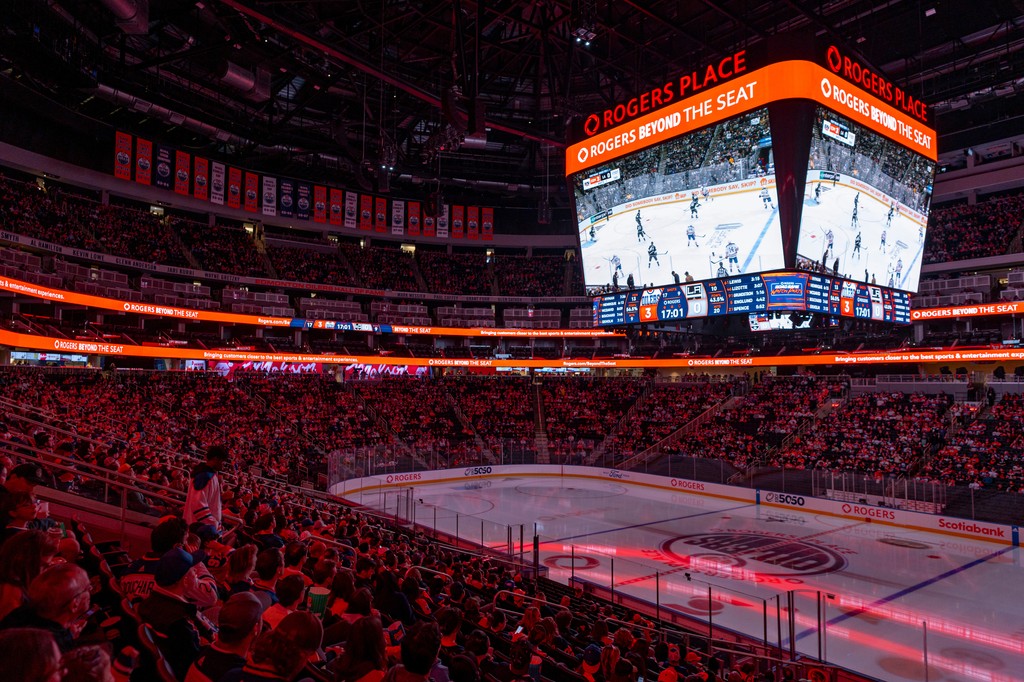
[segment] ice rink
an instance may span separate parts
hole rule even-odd
[[[516,544],[523,523],[528,556],[535,524],[541,539],[541,560],[555,580],[566,581],[573,575],[608,588],[614,570],[614,590],[655,602],[657,580],[660,604],[706,621],[709,611],[715,626],[741,631],[789,647],[787,591],[794,590],[797,650],[817,658],[820,646],[826,661],[887,681],[925,680],[924,657],[926,622],[929,682],[979,681],[1006,682],[1024,680],[1024,582],[1020,548],[803,512],[790,512],[682,492],[669,492],[596,478],[511,476],[488,479],[416,485],[411,494],[416,522],[504,549],[511,524]],[[400,493],[370,493],[359,500],[368,507],[396,510]],[[817,593],[823,594],[824,618],[818,618]]]
[[[768,188],[771,205],[767,205],[760,197],[761,187],[717,193],[707,200],[701,198],[694,218],[691,209],[691,199],[689,193],[678,193],[678,199],[638,208],[617,207],[612,217],[595,224],[593,240],[588,227],[580,233],[586,286],[611,285],[615,258],[621,263],[618,285],[625,288],[628,275],[633,274],[635,286],[673,284],[673,270],[684,280],[687,271],[697,280],[721,276],[719,265],[730,275],[783,268],[785,264],[775,189],[773,185]],[[730,263],[727,253],[730,241],[736,245],[736,263]],[[687,237],[687,227],[694,226],[694,240]],[[638,213],[644,234],[639,234],[637,219]],[[655,260],[649,253],[652,243],[657,256]]]
[[[836,184],[814,180],[818,175],[816,171],[809,174],[805,195],[797,254],[814,261],[823,262],[830,273],[837,258],[839,274],[849,279],[865,282],[875,281],[878,285],[913,291],[918,289],[926,228],[906,213],[895,210],[890,220],[889,213],[892,200],[884,201],[858,190],[841,181]],[[827,233],[831,230],[833,234],[832,251],[826,254],[828,243]],[[857,221],[852,220],[855,199],[857,203]],[[861,237],[860,249],[855,248],[858,233]],[[816,200],[814,191],[820,183],[821,190]]]

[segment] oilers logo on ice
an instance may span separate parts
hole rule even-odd
[[[639,311],[641,321],[650,320],[655,320],[658,318],[657,309],[662,296],[662,289],[647,289],[642,292]]]
[[[672,567],[689,569],[709,575],[754,582],[777,582],[800,583],[800,577],[825,574],[843,570],[848,564],[844,554],[852,551],[845,548],[806,541],[792,535],[748,530],[731,530],[680,536],[664,542],[658,550],[647,552]]]

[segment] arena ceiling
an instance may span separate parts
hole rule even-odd
[[[356,182],[368,190],[431,191],[442,177],[446,194],[481,193],[510,202],[535,202],[549,194],[553,204],[562,205],[561,155],[567,129],[581,118],[674,78],[713,59],[782,34],[822,35],[862,55],[867,63],[933,107],[942,149],[1000,137],[1000,129],[1020,129],[1024,84],[1024,2],[1017,0],[461,0],[450,2],[411,0],[11,0],[3,4],[0,49],[3,95],[19,97],[47,115],[96,121],[248,167],[339,182]]]

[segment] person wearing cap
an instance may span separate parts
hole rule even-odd
[[[323,628],[318,618],[309,612],[297,611],[286,616],[276,628],[259,636],[253,644],[244,666],[228,672],[219,682],[271,682],[303,680],[310,680],[300,674],[309,659],[320,649],[323,637]]]
[[[40,465],[30,462],[26,462],[14,467],[10,472],[5,482],[0,485],[0,527],[6,527],[11,520],[6,512],[9,506],[7,497],[14,493],[21,493],[34,494],[36,485],[53,485],[52,477],[47,476]]]
[[[196,466],[193,471],[186,497],[184,512],[185,521],[190,525],[194,523],[213,527],[216,531],[222,528],[222,514],[221,483],[218,473],[230,458],[227,448],[221,445],[214,445],[207,450],[205,462]]]
[[[259,599],[250,593],[238,593],[228,599],[220,610],[218,616],[218,632],[213,642],[201,650],[198,657],[189,670],[184,682],[217,682],[230,671],[243,667],[252,644],[261,632],[263,607]]]
[[[201,644],[200,637],[200,622],[196,606],[188,601],[186,593],[197,588],[197,579],[192,555],[180,548],[174,548],[164,554],[155,570],[155,584],[148,597],[138,605],[138,614],[142,621],[150,626],[156,635],[155,640],[159,648],[179,679],[183,678],[199,654]]]
[[[601,648],[595,644],[591,644],[585,649],[579,666],[577,672],[590,682],[594,682],[601,679],[600,671],[601,653]]]
[[[64,563],[52,566],[43,571],[29,585],[27,603],[11,612],[0,624],[0,630],[29,627],[44,629],[52,634],[62,652],[66,652],[74,646],[75,640],[86,624],[84,617],[89,609],[91,600],[91,584],[88,574],[77,565]]]
[[[704,668],[699,654],[694,651],[688,651],[683,660],[683,664],[681,667],[689,674],[704,672]]]
[[[155,583],[155,572],[162,556],[175,547],[184,543],[187,528],[183,520],[172,516],[161,521],[150,533],[151,550],[127,565],[119,577],[119,585],[126,598],[133,602],[142,600],[149,595]]]

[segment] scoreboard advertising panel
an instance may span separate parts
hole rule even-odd
[[[909,298],[891,289],[917,290],[936,151],[935,132],[929,127],[927,106],[835,48],[822,46],[815,54],[771,62],[750,58],[744,50],[585,120],[583,139],[567,147],[566,171],[573,190],[585,283],[590,293],[618,292],[594,301],[596,326],[783,309],[909,323]],[[807,298],[810,283],[847,282],[815,307]],[[779,139],[796,140],[803,154],[774,154],[773,131]],[[790,269],[818,273],[811,279],[798,272],[759,274]],[[739,286],[755,274],[760,279],[748,289]],[[779,184],[788,188],[784,197],[776,190]],[[804,114],[792,116],[796,105]]]
[[[875,285],[813,273],[794,271],[778,271],[628,290],[595,297],[593,303],[594,325],[601,327],[637,324],[671,323],[683,320],[731,315],[802,312],[908,325],[911,321],[910,300],[906,293]]]

